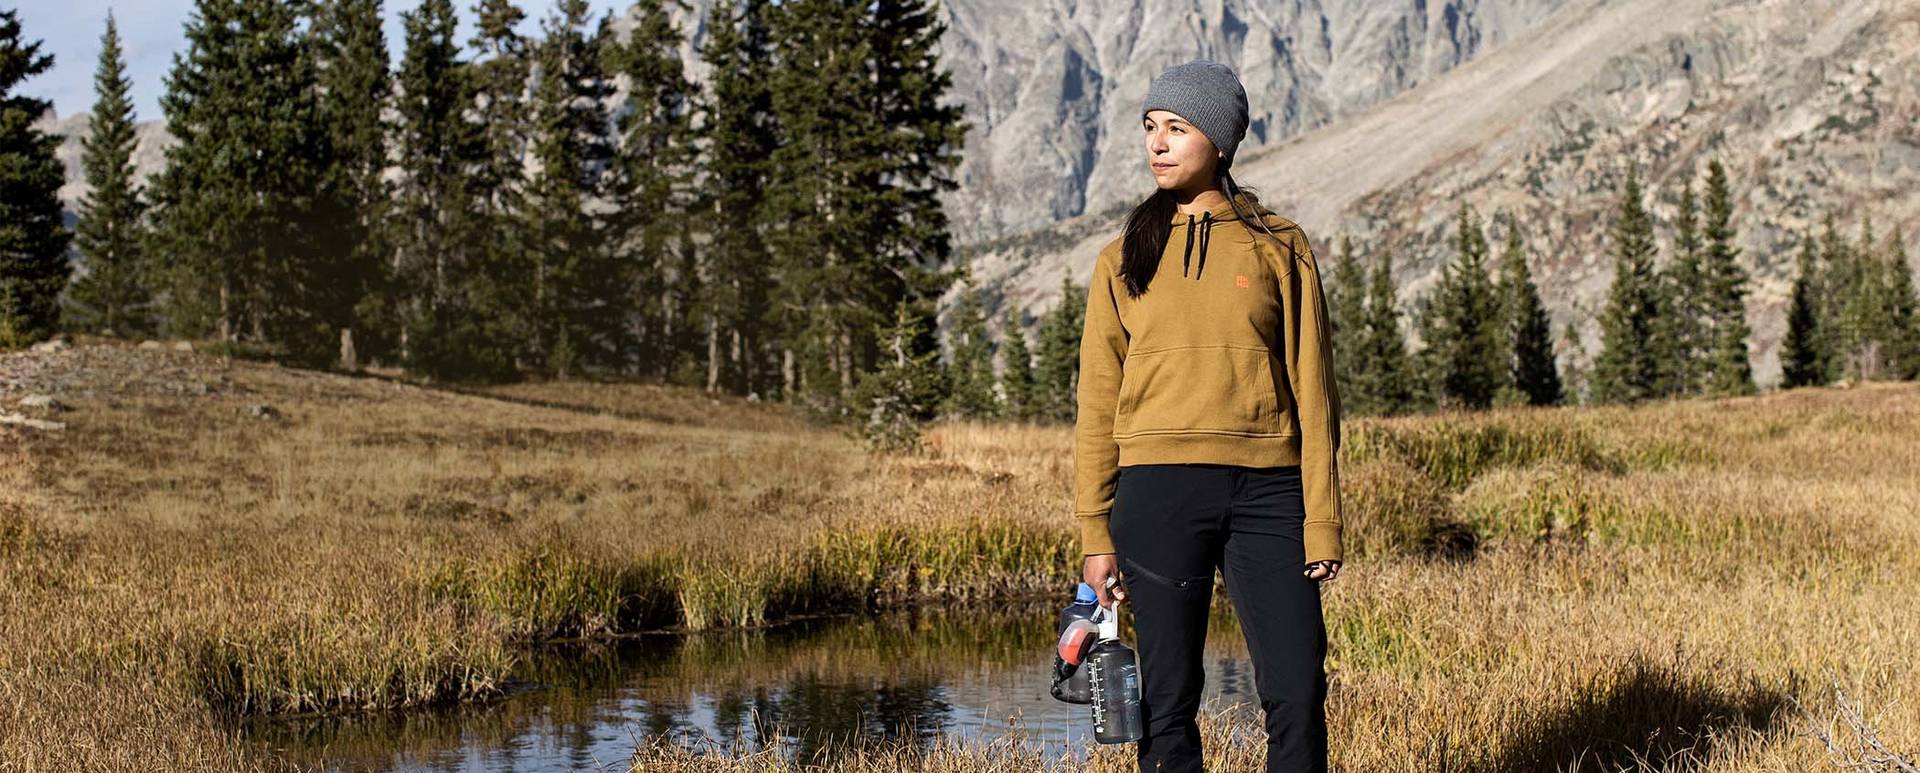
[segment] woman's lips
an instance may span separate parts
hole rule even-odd
[[[1152,169],[1159,170],[1169,169],[1175,166],[1174,164],[1166,163],[1152,163]]]

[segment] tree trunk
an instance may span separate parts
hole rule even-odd
[[[357,358],[353,341],[353,333],[351,328],[341,328],[340,333],[340,366],[344,371],[353,372],[358,370]]]
[[[840,361],[840,380],[843,394],[851,394],[854,374],[851,333],[843,328],[838,334],[839,340],[838,345]]]
[[[229,344],[233,341],[233,326],[231,322],[231,315],[229,283],[223,279],[218,292],[219,309],[218,330],[219,339],[222,343]]]
[[[730,360],[734,383],[737,390],[744,394],[752,391],[752,379],[742,361],[742,337],[738,328],[733,328],[730,334]]]
[[[718,321],[713,314],[709,313],[708,318],[707,353],[708,367],[706,391],[710,393],[717,392],[720,372],[720,355]]]
[[[782,347],[782,399],[791,400],[795,392],[795,360],[793,352],[790,347]]]

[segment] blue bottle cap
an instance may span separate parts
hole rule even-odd
[[[1094,603],[1098,597],[1095,589],[1085,582],[1080,582],[1078,586],[1075,599],[1076,603]]]

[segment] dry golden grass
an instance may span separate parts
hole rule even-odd
[[[464,394],[199,357],[198,367],[228,387],[198,398],[108,392],[73,399],[64,433],[3,429],[0,446],[0,769],[259,768],[283,765],[241,740],[231,719],[280,713],[402,707],[491,695],[530,642],[656,627],[728,627],[817,611],[1060,592],[1077,573],[1064,504],[1072,478],[1067,427],[964,424],[935,426],[922,457],[867,457],[850,437],[808,426],[778,407],[643,385],[538,384]],[[1920,386],[1904,384],[1617,408],[1529,410],[1349,422],[1350,565],[1325,595],[1331,639],[1333,759],[1341,770],[1623,768],[1790,771],[1833,765],[1810,720],[1850,739],[1833,686],[1842,687],[1886,746],[1910,756],[1920,747],[1920,599]],[[835,764],[867,771],[1063,765],[1014,736],[996,744],[858,752]],[[1224,708],[1208,722],[1217,767],[1239,770],[1259,763],[1258,724]],[[642,769],[786,766],[746,750],[650,748],[635,756]],[[1121,750],[1101,750],[1095,769],[1125,769]],[[284,419],[252,419],[244,406],[272,403]]]

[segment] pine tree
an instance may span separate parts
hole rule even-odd
[[[710,70],[711,100],[702,106],[705,136],[695,140],[708,149],[704,164],[712,192],[701,205],[721,227],[714,229],[704,251],[712,275],[700,303],[710,316],[708,389],[723,383],[740,392],[766,389],[771,371],[761,367],[772,332],[765,322],[775,274],[766,268],[773,263],[767,245],[766,191],[777,129],[772,123],[772,96],[768,86],[772,68],[765,0],[723,0],[713,9],[708,38],[700,53]],[[714,350],[724,346],[724,357]]]
[[[1342,235],[1338,255],[1332,265],[1331,280],[1326,283],[1325,291],[1330,312],[1336,375],[1342,395],[1353,393],[1354,378],[1365,366],[1360,349],[1367,312],[1367,271],[1361,259],[1354,253],[1350,236]]]
[[[224,344],[244,343],[317,365],[331,359],[337,340],[327,294],[324,253],[328,233],[315,199],[325,188],[331,145],[319,112],[315,56],[300,34],[300,7],[278,0],[199,0],[186,28],[187,52],[176,56],[161,103],[176,143],[168,151],[168,164],[152,184],[155,248],[168,255],[173,272],[167,316],[176,334],[199,335],[212,330]]]
[[[639,0],[628,13],[635,23],[626,41],[608,47],[608,71],[627,80],[629,92],[618,122],[620,138],[608,182],[608,194],[614,205],[609,215],[609,233],[619,263],[627,268],[638,321],[638,336],[626,346],[625,356],[648,375],[669,375],[677,363],[697,357],[703,361],[704,382],[717,382],[719,310],[698,303],[712,274],[710,267],[703,268],[700,254],[679,232],[698,203],[690,200],[695,158],[692,118],[696,89],[684,73],[678,48],[684,40],[669,16],[669,8],[685,9],[681,0]],[[720,231],[738,227],[735,223],[720,221]]]
[[[151,283],[141,247],[146,209],[140,185],[135,182],[132,155],[135,148],[134,111],[115,17],[109,12],[95,76],[96,101],[90,118],[88,135],[83,142],[82,163],[89,191],[80,204],[75,245],[85,260],[86,273],[74,280],[69,292],[69,318],[74,326],[134,338],[154,330]]]
[[[1825,384],[1827,366],[1817,308],[1821,282],[1817,261],[1817,246],[1811,233],[1804,235],[1787,315],[1787,331],[1782,344],[1781,357],[1783,376],[1782,386],[1786,388]]]
[[[403,308],[400,326],[405,356],[411,365],[432,371],[439,356],[419,357],[419,351],[440,347],[433,311],[452,300],[450,266],[456,272],[462,267],[454,241],[466,191],[458,182],[476,138],[463,114],[468,96],[458,44],[452,37],[458,21],[450,0],[424,0],[416,9],[401,12],[404,47],[395,85],[393,137],[401,174],[394,201],[389,269],[394,298]]]
[[[1463,202],[1456,218],[1455,259],[1444,265],[1424,320],[1427,326],[1423,333],[1430,376],[1437,401],[1443,406],[1456,405],[1477,409],[1489,407],[1507,372],[1498,352],[1499,302],[1486,267],[1488,247],[1479,216]]]
[[[54,154],[58,140],[35,129],[32,124],[51,107],[49,101],[15,94],[21,82],[52,67],[53,56],[40,53],[40,41],[26,41],[16,10],[0,10],[0,349],[20,348],[49,336],[60,325],[59,292],[67,283],[70,270],[65,252],[72,235],[64,227],[58,191],[64,180],[64,169]]]
[[[951,77],[938,66],[935,49],[943,27],[927,2],[892,0],[860,5],[837,0],[795,0],[777,5],[770,26],[777,64],[772,79],[774,113],[781,130],[769,198],[779,228],[772,241],[781,282],[783,376],[789,389],[806,388],[811,403],[832,412],[879,350],[870,334],[899,300],[930,307],[953,279],[941,268],[952,248],[938,194],[958,185],[950,177],[965,128],[958,106],[940,104]],[[938,347],[930,335],[915,345]]]
[[[494,347],[505,348],[510,371],[526,364],[534,337],[529,276],[532,270],[530,241],[522,217],[526,197],[532,44],[516,30],[527,16],[512,0],[477,0],[472,7],[476,29],[468,44],[474,56],[466,68],[469,93],[467,111],[481,135],[481,159],[469,172],[470,188],[478,195],[473,258],[475,266],[463,280],[478,323],[468,329]]]
[[[1664,269],[1658,271],[1659,306],[1664,311],[1655,322],[1650,343],[1658,372],[1655,386],[1649,396],[1673,396],[1698,394],[1706,388],[1707,369],[1701,360],[1710,352],[1708,312],[1704,304],[1707,293],[1702,267],[1702,244],[1696,198],[1691,179],[1683,179],[1675,225],[1674,254]]]
[[[1062,280],[1061,300],[1048,315],[1040,330],[1039,360],[1036,370],[1038,416],[1055,421],[1073,421],[1077,411],[1077,380],[1079,368],[1079,350],[1084,327],[1084,316],[1087,291],[1067,277]]]
[[[1850,377],[1848,368],[1853,361],[1852,352],[1858,338],[1846,315],[1847,301],[1853,294],[1858,272],[1852,249],[1839,234],[1833,213],[1829,211],[1824,217],[1820,257],[1823,291],[1817,298],[1817,324],[1828,368],[1824,381],[1830,383]]]
[[[339,333],[341,367],[355,368],[359,350],[384,353],[385,341],[368,328],[390,321],[377,318],[391,290],[384,281],[383,263],[388,248],[381,243],[391,192],[383,177],[388,165],[387,127],[384,115],[391,93],[388,53],[382,27],[381,0],[337,0],[313,5],[312,35],[316,54],[321,117],[328,133],[330,156],[326,161],[326,186],[317,203],[319,226],[326,232],[317,246],[314,294],[317,311]],[[357,333],[373,347],[354,342]]]
[[[936,302],[958,278],[958,271],[946,269],[953,249],[942,196],[959,188],[955,175],[968,128],[963,105],[951,100],[952,74],[940,63],[938,51],[947,26],[940,19],[937,0],[875,0],[871,5],[872,65],[876,88],[871,108],[880,118],[879,168],[865,172],[862,188],[876,191],[877,231],[870,234],[878,250],[861,284],[887,290],[871,303],[886,303],[899,296],[924,305],[931,312]],[[937,347],[938,341],[928,336],[921,345]]]
[[[1550,322],[1528,268],[1517,221],[1510,215],[1507,219],[1507,242],[1502,261],[1500,292],[1503,299],[1506,349],[1509,353],[1509,383],[1527,403],[1534,405],[1554,405],[1562,400],[1562,386],[1556,369]]]
[[[866,19],[862,8],[829,0],[798,0],[771,7],[769,19],[776,64],[771,76],[772,104],[781,135],[773,155],[768,198],[770,217],[780,225],[770,236],[776,270],[782,279],[775,302],[783,356],[783,394],[801,398],[812,409],[836,415],[856,376],[860,332],[873,326],[872,307],[860,293],[878,288],[861,288],[862,264],[874,247],[865,239],[878,224],[869,202],[875,191],[858,190],[856,167],[878,165],[872,150],[882,143],[877,117],[867,108],[875,101],[868,65],[873,59],[871,42],[862,32]]]
[[[531,108],[531,150],[535,168],[526,185],[523,218],[527,242],[528,292],[517,309],[524,329],[532,332],[522,358],[564,379],[587,368],[615,364],[619,323],[625,316],[627,294],[612,255],[603,239],[604,222],[587,205],[604,191],[602,171],[613,155],[604,101],[612,88],[602,69],[601,48],[609,37],[605,18],[595,29],[588,30],[590,7],[586,0],[562,0],[543,22],[544,38],[534,52],[538,75]]]
[[[469,120],[466,113],[475,98],[475,67],[460,61],[456,14],[450,0],[424,0],[416,10],[401,12],[406,44],[397,78],[392,132],[401,172],[384,242],[389,247],[387,314],[398,328],[399,351],[410,370],[443,379],[501,380],[512,374],[511,346],[484,310],[487,273],[483,201],[488,192],[480,188],[478,171],[490,162],[484,127]]]
[[[1890,378],[1909,381],[1920,375],[1920,327],[1916,323],[1920,313],[1916,308],[1916,298],[1912,270],[1903,242],[1896,233],[1890,237],[1884,267],[1883,317],[1885,321],[1885,358]]]
[[[1016,420],[1029,421],[1035,418],[1035,405],[1036,391],[1035,374],[1021,313],[1018,309],[1009,309],[1002,326],[1004,341],[1000,348],[1002,364],[999,382],[1005,405],[1005,415]]]
[[[1524,403],[1524,395],[1518,390],[1512,377],[1515,356],[1514,331],[1518,310],[1508,274],[1514,260],[1520,260],[1524,269],[1524,247],[1515,218],[1509,210],[1495,215],[1488,227],[1492,228],[1492,222],[1500,223],[1504,233],[1503,246],[1497,264],[1489,264],[1489,270],[1493,276],[1492,283],[1495,315],[1493,355],[1498,363],[1499,380],[1495,389],[1493,403],[1497,406],[1509,406]]]
[[[1616,259],[1607,305],[1601,316],[1602,348],[1592,371],[1592,399],[1604,402],[1631,402],[1658,395],[1662,367],[1652,343],[1657,319],[1663,313],[1652,260],[1655,248],[1651,219],[1644,207],[1637,169],[1631,168],[1621,189],[1618,213],[1611,232]]]
[[[1415,378],[1400,324],[1397,291],[1392,278],[1393,257],[1390,251],[1382,250],[1370,274],[1363,306],[1355,299],[1347,308],[1364,308],[1365,314],[1359,320],[1355,351],[1358,355],[1349,359],[1357,365],[1349,379],[1353,386],[1352,397],[1342,399],[1357,414],[1400,414],[1414,408]],[[1347,264],[1357,272],[1358,266]]]
[[[221,115],[239,115],[243,110],[236,77],[238,0],[198,0],[183,30],[188,44],[184,53],[176,52],[160,103],[175,144],[167,149],[165,166],[150,180],[151,229],[149,254],[166,254],[164,283],[166,328],[174,336],[198,337],[213,331],[221,344],[231,343],[246,309],[241,292],[242,277],[250,270],[244,237],[236,218],[221,216],[250,211],[253,202],[237,188],[246,168],[233,162],[245,156],[231,133],[217,121]]]
[[[1586,349],[1577,329],[1572,322],[1564,323],[1558,341],[1560,357],[1564,364],[1560,372],[1560,379],[1564,386],[1566,402],[1570,404],[1584,404],[1589,398],[1591,391],[1589,366],[1586,362]]]
[[[1724,167],[1717,158],[1709,162],[1706,201],[1705,241],[1700,267],[1710,346],[1704,361],[1709,368],[1706,380],[1708,391],[1718,395],[1743,395],[1755,392],[1748,344],[1749,332],[1746,314],[1747,275],[1736,260],[1740,250],[1735,244],[1736,236],[1732,223],[1733,208],[1730,187]]]
[[[876,369],[863,373],[854,395],[855,402],[863,407],[865,421],[862,430],[870,449],[883,452],[914,452],[921,448],[920,429],[922,423],[933,416],[942,390],[937,351],[916,353],[913,341],[922,336],[927,327],[923,317],[913,311],[913,306],[903,300],[896,304],[893,322],[875,337],[882,341],[887,355]]]
[[[1889,324],[1886,315],[1888,289],[1886,263],[1877,250],[1871,216],[1863,218],[1859,240],[1848,252],[1851,259],[1850,281],[1844,295],[1839,300],[1841,318],[1848,344],[1840,356],[1846,361],[1845,370],[1853,377],[1863,381],[1884,378],[1886,355],[1885,346]]]
[[[995,418],[1000,414],[999,405],[994,392],[993,345],[987,334],[987,323],[982,294],[969,270],[964,273],[960,295],[951,312],[949,343],[950,358],[946,368],[948,389],[942,412],[947,415],[972,419]]]
[[[488,211],[502,217],[518,211],[524,182],[531,51],[531,43],[516,31],[527,15],[513,0],[478,0],[473,7],[477,29],[467,45],[475,52],[471,74],[475,120],[482,129],[487,150],[485,163],[475,170],[477,188],[490,194],[483,203]]]

